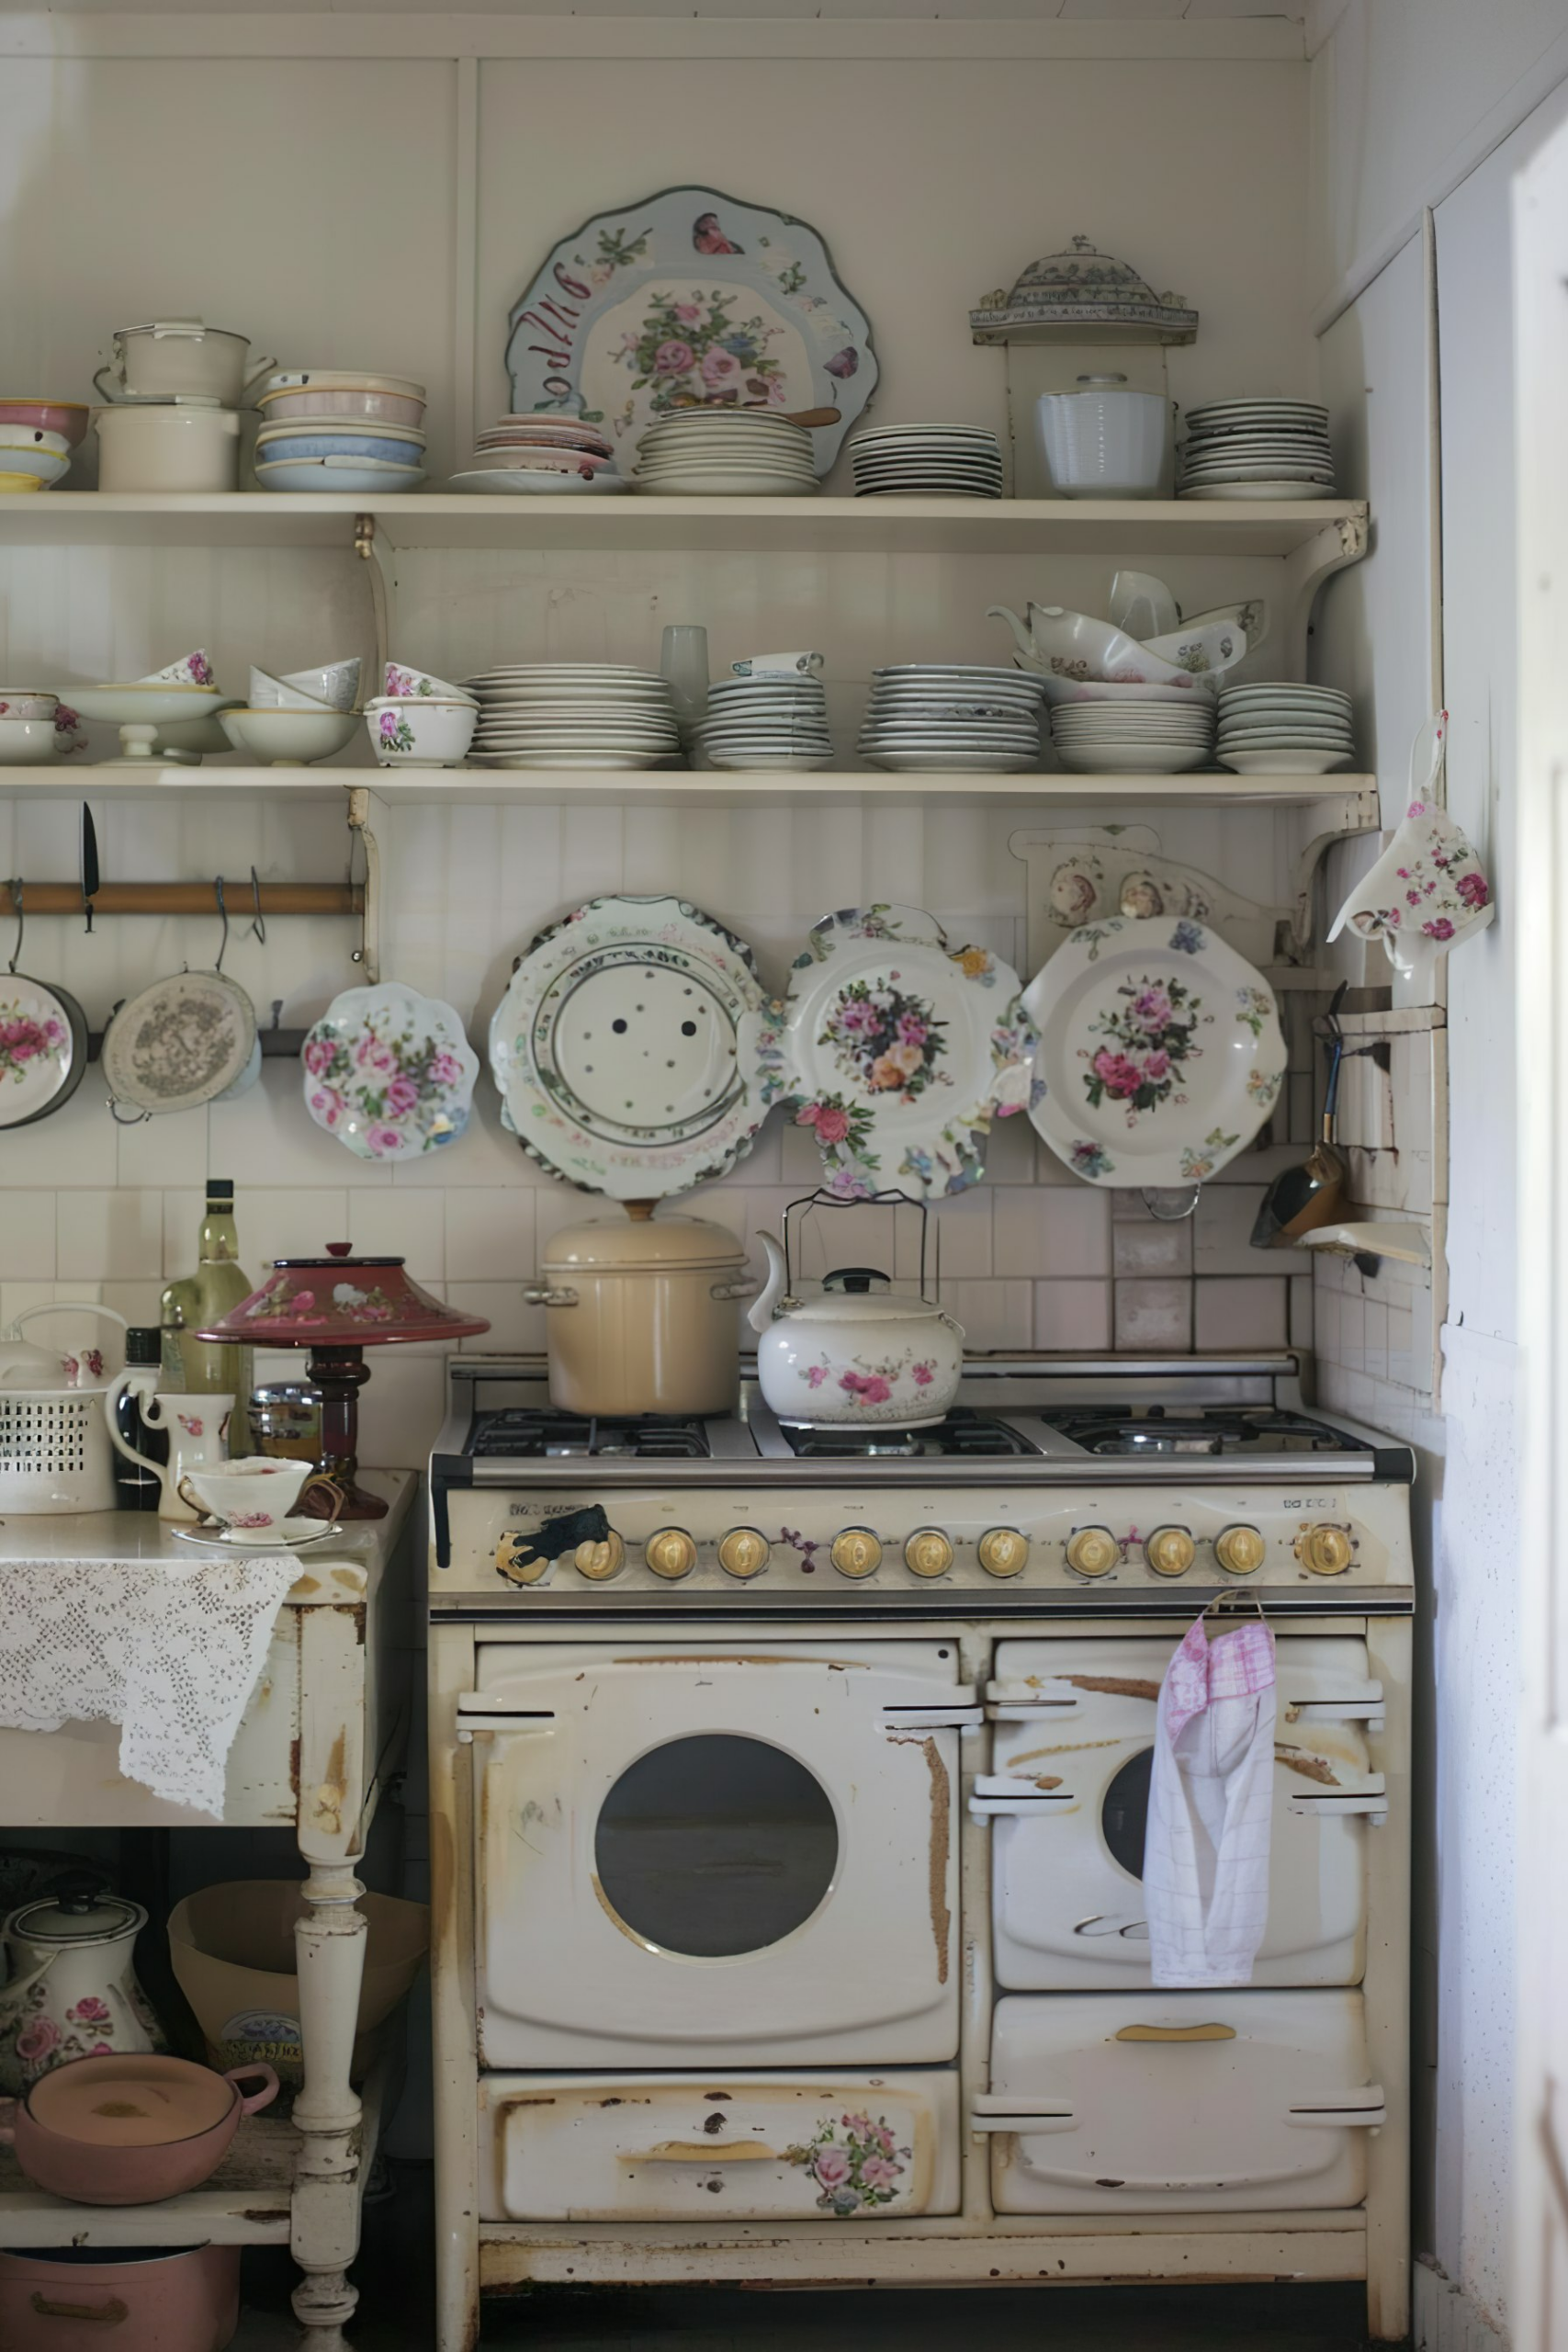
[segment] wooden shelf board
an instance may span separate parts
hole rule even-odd
[[[56,492],[0,502],[0,547],[69,544],[348,548],[357,514],[372,514],[379,538],[392,550],[435,548],[991,554],[1049,552],[1111,555],[1240,554],[1288,556],[1328,527],[1365,519],[1368,507],[1360,501],[1208,502],[722,498],[468,496],[419,492],[382,503],[332,494],[253,492],[149,494]]]

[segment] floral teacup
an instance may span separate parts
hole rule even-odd
[[[216,1468],[193,1469],[179,1482],[182,1498],[197,1503],[209,1516],[221,1524],[235,1543],[262,1546],[276,1540],[282,1524],[297,1513],[302,1495],[320,1485],[335,1505],[342,1501],[342,1490],[333,1480],[316,1473],[310,1462],[267,1456],[252,1456],[229,1462]]]
[[[1418,735],[1412,760],[1412,794],[1406,813],[1388,848],[1341,908],[1326,937],[1332,942],[1348,923],[1363,939],[1380,939],[1390,962],[1403,977],[1413,978],[1429,971],[1438,956],[1494,920],[1495,910],[1486,874],[1461,825],[1427,797],[1443,763],[1447,726],[1446,711]],[[1424,747],[1430,752],[1426,786],[1415,784]]]

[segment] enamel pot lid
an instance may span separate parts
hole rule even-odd
[[[134,1938],[147,1923],[148,1912],[141,1905],[111,1893],[105,1885],[84,1875],[66,1879],[53,1895],[37,1899],[15,1911],[5,1922],[5,1936],[35,1947],[80,1949],[125,1941]]]
[[[543,1253],[542,1263],[551,1272],[674,1273],[688,1270],[730,1270],[745,1261],[744,1246],[726,1228],[711,1221],[686,1217],[655,1219],[645,1215],[642,1218],[591,1220],[561,1230],[550,1238]]]

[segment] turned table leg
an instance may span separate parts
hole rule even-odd
[[[291,2252],[304,2276],[293,2294],[293,2307],[311,2352],[347,2352],[342,2331],[354,2313],[358,2295],[345,2275],[359,2248],[361,2100],[350,2086],[350,2069],[366,1951],[367,1920],[356,1905],[363,1890],[350,1864],[315,1864],[302,1888],[309,1909],[296,1926],[304,2085],[294,2104],[293,2120],[301,2135],[291,2231]]]

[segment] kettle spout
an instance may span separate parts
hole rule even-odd
[[[762,1233],[759,1237],[767,1260],[768,1272],[764,1286],[748,1310],[748,1320],[754,1330],[761,1334],[769,1328],[784,1288],[786,1269],[784,1250],[779,1241],[770,1234]]]

